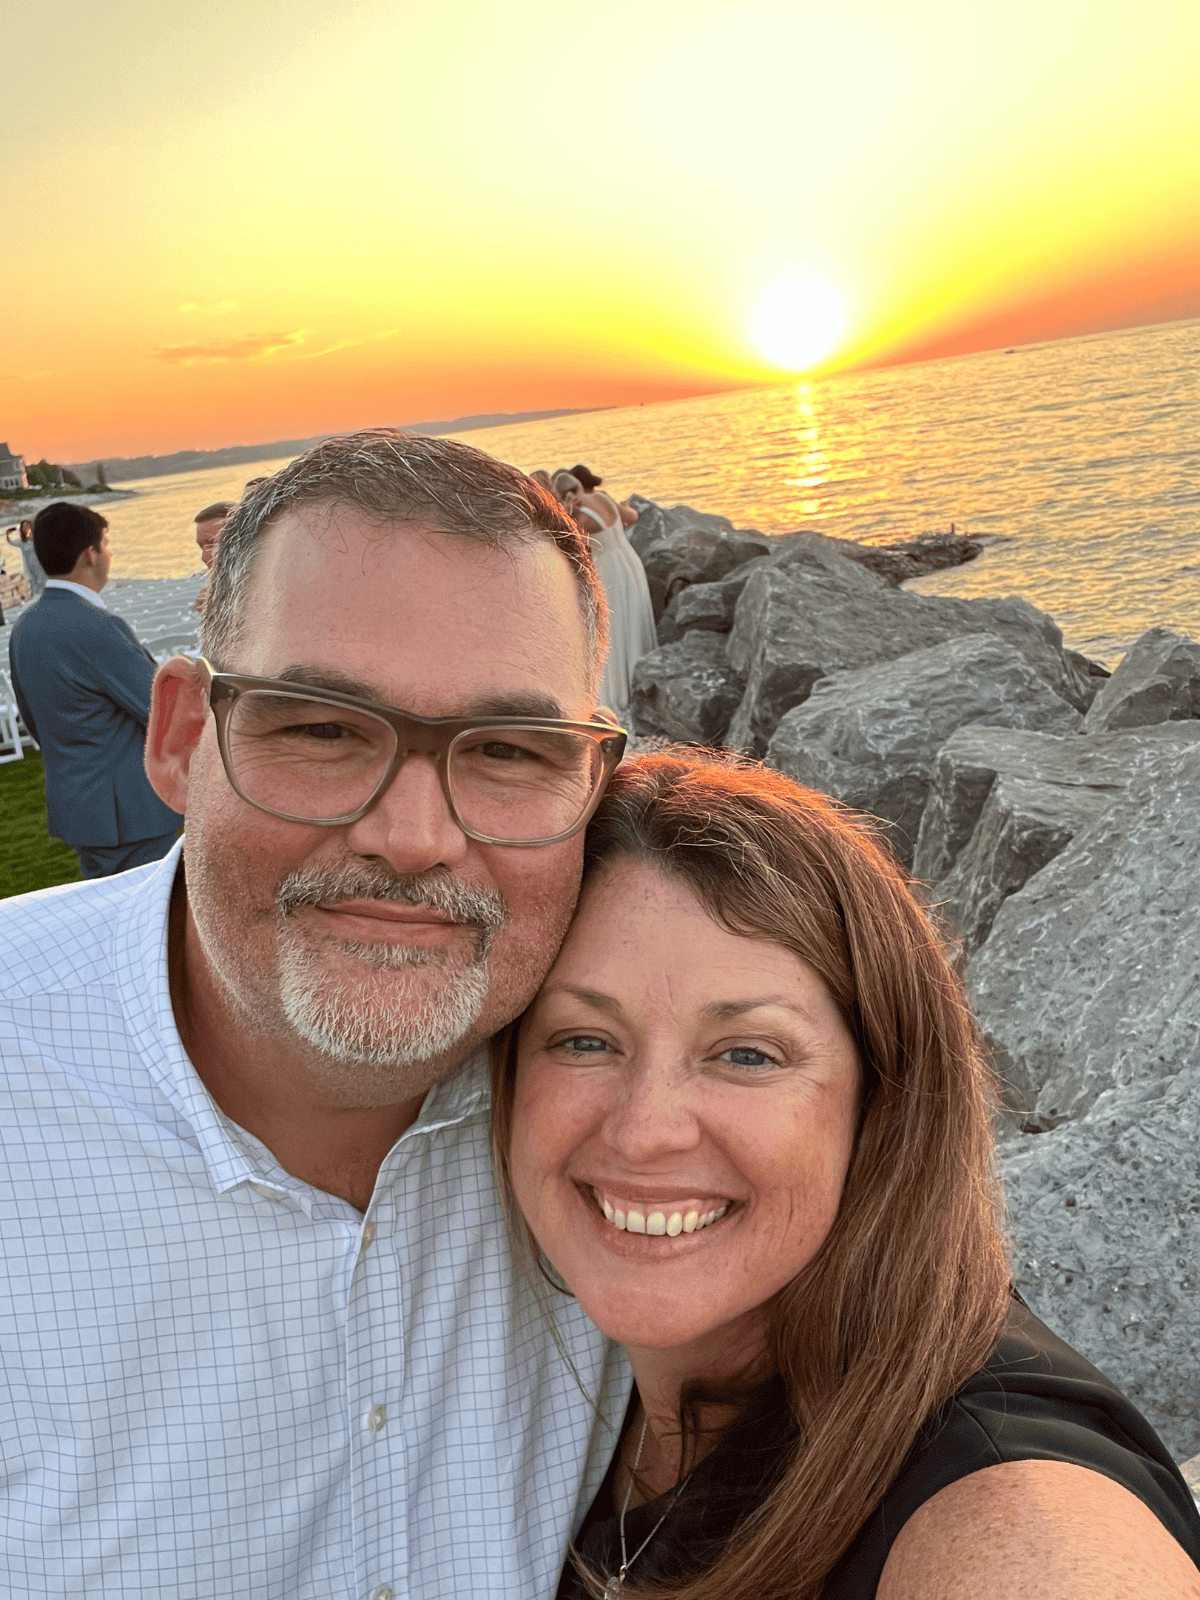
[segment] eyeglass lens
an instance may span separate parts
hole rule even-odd
[[[368,802],[384,778],[398,746],[394,728],[369,712],[263,690],[240,693],[231,709],[225,734],[233,781],[250,802],[304,821],[329,821],[349,815]],[[462,732],[452,741],[446,765],[448,787],[460,822],[473,832],[514,843],[552,838],[572,828],[584,814],[600,780],[603,764],[599,745],[586,735],[568,730],[529,728],[517,724]]]

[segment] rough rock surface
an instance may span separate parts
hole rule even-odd
[[[989,631],[1016,647],[1056,694],[1084,712],[1096,693],[1097,681],[1065,656],[1060,631],[1051,619],[1019,598],[971,600],[926,596],[890,589],[881,579],[818,545],[800,545],[750,575],[737,603],[729,644],[729,661],[747,681],[746,695],[730,726],[727,743],[761,754],[783,714],[806,700],[816,682],[830,673],[863,667],[968,634]]]
[[[1200,643],[1163,626],[1148,630],[1136,642],[1100,690],[1088,713],[1084,731],[1091,733],[1200,718]]]
[[[1095,823],[1076,834],[1066,849],[1001,905],[988,938],[966,966],[966,981],[1005,1088],[1006,1102],[1028,1128],[1049,1128],[1085,1113],[1105,1090],[1135,1085],[1146,1091],[1200,1060],[1200,940],[1196,932],[1200,882],[1200,746],[1163,741],[1159,760],[1149,761]]]
[[[737,602],[729,643],[729,662],[746,679],[746,694],[727,736],[728,744],[761,754],[784,713],[806,700],[814,684],[828,673],[859,667],[916,649],[929,641],[908,617],[897,617],[884,637],[865,635],[861,623],[877,608],[886,591],[882,581],[839,556],[768,565],[751,574]]]
[[[656,620],[661,616],[675,594],[690,585],[717,582],[738,567],[755,558],[767,554],[767,545],[762,539],[733,532],[723,534],[704,529],[690,529],[649,546],[642,557]]]
[[[996,776],[972,835],[948,875],[934,886],[929,897],[961,944],[964,955],[969,957],[986,940],[1001,904],[1064,849],[1076,833],[1096,821],[1111,802],[1111,795],[1087,787],[1040,783],[1003,774]]]
[[[1146,1415],[1178,1461],[1200,1453],[1200,1054],[1196,1049],[1197,1003],[1193,998],[1191,1051],[1171,1048],[1172,1074],[1161,1077],[1155,1069],[1137,1083],[1103,1094],[1084,1117],[1041,1134],[1016,1136],[1000,1146],[1000,1169],[1006,1190],[1015,1283],[1034,1311],[1115,1382]],[[1150,1033],[1139,1054],[1152,1069],[1161,1040]],[[1050,982],[1039,986],[1041,1002],[1053,1008],[1056,992]],[[1141,1021],[1131,1013],[1128,1024],[1136,1031]]]
[[[641,558],[649,547],[662,540],[669,540],[678,534],[696,529],[718,534],[728,534],[734,531],[732,522],[724,516],[702,512],[685,505],[665,507],[638,494],[631,494],[628,501],[638,513],[638,521],[629,532],[630,541]]]
[[[849,541],[838,541],[845,546],[844,554],[857,561],[895,587],[908,580],[933,572],[961,565],[975,558],[983,549],[983,544],[955,532],[940,533],[927,532],[907,540],[871,545],[853,544]]]
[[[977,634],[911,653],[869,668],[834,674],[818,683],[808,701],[785,714],[768,746],[767,761],[800,781],[893,824],[890,839],[900,859],[911,863],[937,751],[950,734],[965,723],[985,722],[1027,728],[1074,730],[1080,715],[1048,687],[1017,650],[990,634]]]
[[[1124,733],[1087,737],[1065,736],[996,727],[966,726],[952,734],[937,755],[914,862],[914,875],[925,883],[938,884],[947,876],[978,825],[993,784],[999,775],[1069,790],[1083,788],[1113,799],[1148,765],[1152,767],[1164,759],[1164,745],[1183,750],[1200,745],[1200,725],[1172,723]],[[1063,794],[1064,811],[1077,814],[1071,795]]]
[[[762,556],[752,559],[736,568],[725,578],[717,582],[694,584],[677,591],[658,625],[659,643],[672,642],[686,632],[695,629],[727,634],[731,629],[737,601],[751,573],[770,563],[770,557]]]
[[[718,744],[742,696],[744,684],[727,660],[724,636],[696,629],[677,642],[663,646],[637,661],[632,679],[631,720],[638,736],[661,737],[695,744]]]

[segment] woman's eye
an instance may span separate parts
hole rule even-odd
[[[736,1067],[755,1068],[764,1068],[779,1065],[774,1059],[763,1051],[753,1047],[733,1047],[721,1053],[720,1059]]]
[[[572,1035],[557,1041],[557,1047],[577,1054],[597,1054],[602,1053],[608,1048],[605,1041],[595,1036],[585,1035]]]

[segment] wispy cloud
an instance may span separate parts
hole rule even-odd
[[[48,369],[39,371],[25,372],[14,372],[0,373],[0,382],[18,382],[29,381],[54,376],[54,372]]]
[[[316,359],[333,354],[345,349],[355,348],[389,339],[401,332],[401,328],[392,328],[362,337],[343,340],[319,350],[306,353],[298,359],[305,360]]]
[[[189,365],[199,362],[236,361],[270,357],[303,344],[305,329],[298,330],[265,334],[249,334],[225,340],[202,343],[176,344],[161,346],[149,352],[152,359],[171,364]]]
[[[237,300],[227,299],[208,304],[192,301],[181,304],[177,309],[181,313],[195,313],[205,315],[219,315],[235,310],[238,304]]]

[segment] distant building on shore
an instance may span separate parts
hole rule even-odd
[[[13,454],[6,443],[0,443],[0,490],[29,488],[25,460],[23,456]]]

